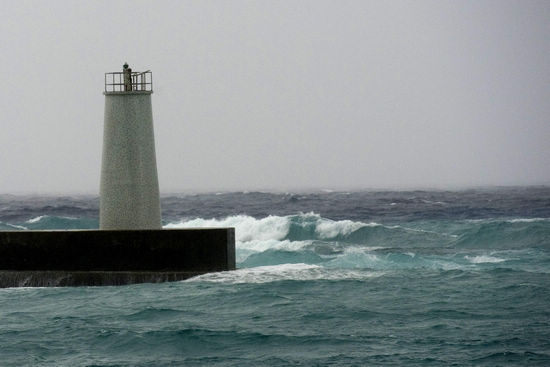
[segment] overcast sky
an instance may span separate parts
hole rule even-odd
[[[153,109],[160,188],[162,192],[271,189],[285,190],[315,188],[345,189],[479,186],[486,185],[550,184],[550,1],[201,1],[3,1],[0,14],[1,127],[0,142],[0,193],[98,193],[102,143],[105,72],[120,70],[126,60],[135,71],[152,70],[154,83]]]

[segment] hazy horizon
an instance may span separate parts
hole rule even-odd
[[[307,187],[299,188],[261,188],[241,189],[237,188],[233,189],[189,189],[160,191],[161,198],[176,195],[215,195],[237,193],[256,193],[279,194],[291,194],[332,193],[348,193],[371,192],[412,192],[416,191],[433,192],[459,192],[475,190],[484,191],[548,188],[550,184],[531,184],[527,185],[487,185],[455,186],[412,186],[408,187],[390,186],[386,187],[340,188]],[[99,197],[99,191],[80,191],[64,190],[62,191],[22,191],[0,192],[0,196],[29,197],[60,197],[64,196],[77,197],[81,196],[86,197]]]
[[[103,130],[103,73],[120,70],[125,61],[136,71],[152,70],[154,86],[152,99],[160,193],[260,191],[357,190],[463,189],[484,187],[550,185],[550,1],[474,1],[452,2],[428,1],[320,1],[274,2],[160,1],[30,2],[4,1],[0,27],[2,79],[0,153],[0,194],[98,194]]]

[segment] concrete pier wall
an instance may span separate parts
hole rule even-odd
[[[151,101],[151,92],[130,92],[105,93],[104,131],[100,191],[100,229],[161,229],[161,216],[153,125],[153,119]]]
[[[180,280],[209,272],[235,270],[235,236],[233,228],[212,228],[214,229],[118,230],[19,231],[0,231],[0,287],[35,286],[113,285]]]

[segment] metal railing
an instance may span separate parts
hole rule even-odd
[[[125,81],[125,72],[113,72],[105,73],[105,93],[112,93],[134,91],[148,91],[152,92],[152,88],[153,84],[152,79],[152,74],[150,70],[143,72],[132,72],[130,75],[132,80]]]

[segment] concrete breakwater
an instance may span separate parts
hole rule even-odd
[[[116,285],[148,282],[177,281],[208,272],[235,270],[235,236],[233,228],[220,228],[204,229],[147,230],[80,230],[58,231],[0,231],[0,287],[47,286]]]

